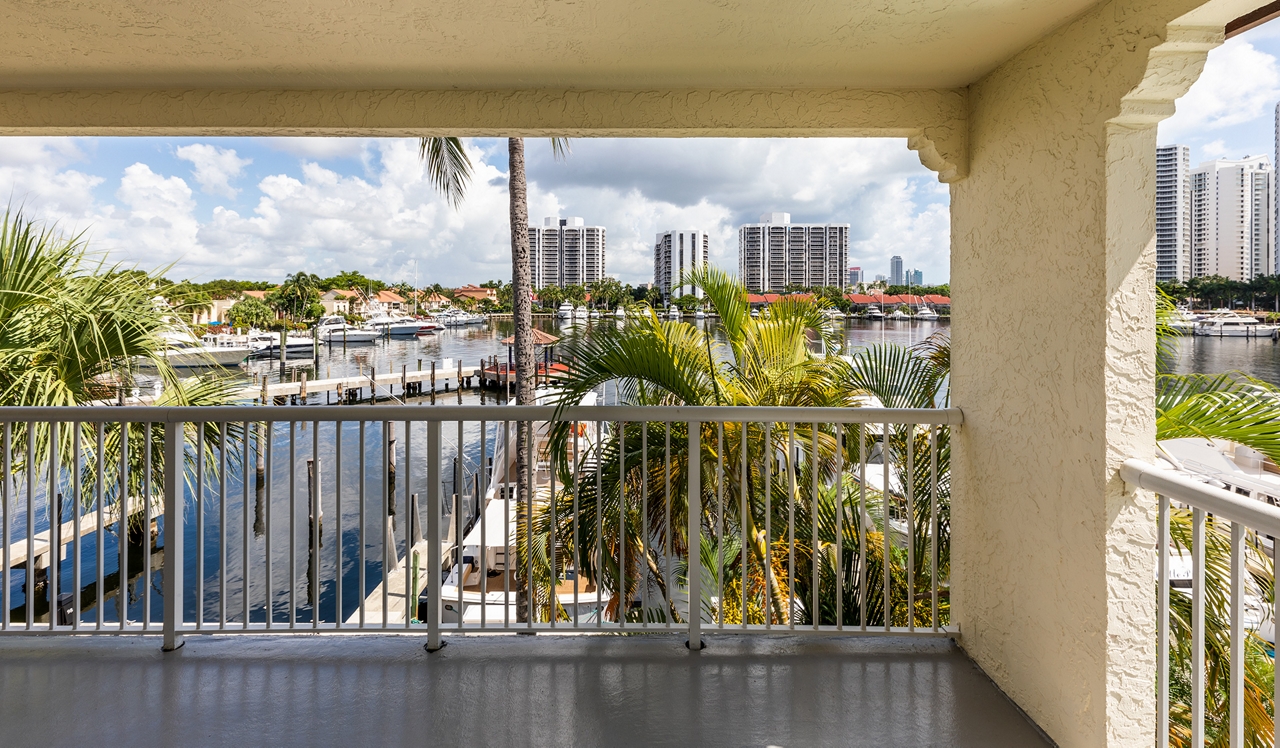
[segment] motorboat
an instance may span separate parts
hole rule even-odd
[[[557,311],[557,317],[561,319],[573,319],[574,315],[574,308],[572,303],[566,301],[560,305]]]
[[[364,327],[390,337],[407,337],[416,335],[422,326],[421,321],[409,316],[397,316],[384,314],[370,318]]]
[[[421,337],[435,334],[446,329],[446,325],[437,318],[428,318],[419,320],[420,326],[417,335]]]
[[[487,318],[483,315],[470,313],[457,309],[447,309],[435,317],[435,322],[442,324],[447,327],[461,327],[476,324],[481,324],[485,322]]]
[[[694,318],[700,320],[706,318],[706,313],[704,309],[699,308],[695,311]]]
[[[171,368],[203,368],[218,367],[229,368],[237,366],[246,361],[254,353],[254,349],[246,344],[236,344],[230,341],[204,340],[196,339],[194,335],[186,331],[176,331],[162,334],[165,346],[160,354]],[[156,370],[155,361],[148,357],[137,358],[141,370]]]
[[[682,320],[683,316],[682,312],[679,308],[675,306],[671,306],[668,310],[667,317],[668,315],[668,319],[677,321]]]
[[[253,357],[263,357],[278,356],[280,349],[280,336],[279,332],[251,330],[248,336],[248,343],[253,349]],[[285,340],[285,348],[286,356],[292,354],[313,354],[315,346],[315,341],[310,334],[293,332],[287,334]]]
[[[909,320],[913,317],[901,308],[895,308],[887,317],[887,319],[899,321],[904,320]]]
[[[614,316],[618,319],[625,319],[626,315],[626,311],[621,305],[615,309]]]
[[[495,623],[517,619],[517,587],[514,568],[508,562],[516,552],[518,535],[516,481],[516,432],[513,428],[505,438],[496,438],[486,489],[481,501],[467,500],[469,520],[463,526],[461,549],[447,569],[440,592],[442,622]],[[565,574],[566,581],[555,589],[558,602],[571,618],[581,621],[597,620],[611,601],[612,593],[607,590],[596,591],[585,586],[585,580],[570,564]],[[532,470],[532,500],[536,506],[546,506],[553,487],[552,464],[539,460]],[[590,455],[601,435],[595,422],[582,422],[569,425],[579,454]],[[551,425],[544,421],[533,423],[533,454],[542,455],[549,453]],[[539,389],[534,397],[537,405],[553,405],[561,395],[560,391]],[[589,407],[596,404],[596,393],[588,393],[578,404]]]
[[[761,315],[759,309],[752,309],[750,313],[750,317],[758,319]]]
[[[885,316],[878,305],[873,304],[868,306],[865,313],[867,318],[871,320],[883,320]]]
[[[1194,324],[1194,334],[1198,336],[1219,337],[1267,338],[1275,337],[1280,325],[1260,323],[1256,318],[1240,314],[1228,309],[1218,309],[1204,316]]]
[[[317,322],[316,327],[317,334],[322,341],[331,344],[357,344],[374,342],[382,334],[372,329],[356,327],[347,323],[344,317],[335,315],[323,318]]]
[[[935,321],[939,319],[939,315],[930,307],[926,303],[919,308],[915,315],[915,319],[930,321]]]
[[[574,317],[577,319],[583,319],[581,320],[589,319],[589,314],[588,310],[584,307],[577,307],[574,311]]]
[[[1196,322],[1200,320],[1201,316],[1197,315],[1182,307],[1176,307],[1169,317],[1167,324],[1168,328],[1178,335],[1190,335],[1194,333]]]

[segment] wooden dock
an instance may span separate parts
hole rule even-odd
[[[53,543],[50,529],[33,534],[32,542],[37,568],[44,568],[49,565]],[[8,550],[10,567],[16,568],[26,563],[30,557],[28,540],[24,538],[11,543]],[[85,537],[99,531],[99,515],[96,510],[82,514],[80,518],[80,537]],[[73,520],[62,523],[58,537],[60,547],[70,545],[76,539],[75,522]],[[119,522],[119,507],[117,503],[103,508],[101,519],[103,528],[111,528]],[[129,503],[130,517],[144,511],[145,507],[142,498],[132,498]],[[153,515],[154,522],[160,510]]]
[[[398,372],[367,374],[327,379],[272,383],[263,380],[262,385],[243,388],[237,393],[240,398],[265,402],[288,398],[301,398],[315,394],[332,393],[337,395],[337,401],[357,401],[370,398],[417,396],[437,392],[448,392],[470,388],[479,383],[480,366],[460,366],[449,369],[402,370]]]
[[[417,583],[411,598],[416,601],[430,579],[432,573],[439,574],[439,562],[433,565],[429,561],[427,539],[416,543],[390,573],[366,598],[364,604],[364,620],[366,625],[405,623],[407,576],[412,573],[410,562],[416,552],[418,556]],[[346,623],[355,625],[360,623],[360,610],[356,609],[348,618]],[[442,553],[446,556],[452,552],[452,543],[442,543]],[[383,608],[384,587],[386,591],[386,609]]]

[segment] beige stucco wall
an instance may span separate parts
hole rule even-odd
[[[970,89],[970,177],[952,186],[953,399],[966,413],[953,453],[953,609],[967,651],[1060,746],[1149,746],[1154,742],[1155,702],[1154,498],[1147,493],[1125,493],[1115,469],[1127,457],[1150,459],[1154,446],[1154,127],[1200,72],[1207,50],[1221,41],[1221,28],[1170,28],[1168,23],[1197,3],[1108,1],[1006,63]]]

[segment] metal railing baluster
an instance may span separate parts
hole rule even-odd
[[[1157,747],[1167,748],[1169,741],[1169,588],[1169,532],[1169,498],[1161,494],[1158,498],[1157,546],[1158,554],[1158,594],[1157,643]]]
[[[167,422],[165,426],[164,445],[164,481],[165,559],[163,573],[164,598],[163,651],[172,651],[182,646],[183,621],[184,525],[184,507],[185,503],[183,477],[184,423]]]
[[[3,451],[3,474],[0,478],[4,483],[0,486],[0,560],[0,581],[4,582],[0,589],[0,632],[9,631],[12,602],[10,588],[10,548],[12,515],[16,510],[16,488],[13,482],[12,451],[12,424],[5,421],[0,437],[0,447]]]
[[[59,423],[53,420],[49,425],[48,486],[46,490],[46,514],[48,525],[49,551],[46,575],[49,603],[49,630],[54,632],[57,628],[59,586],[61,547],[61,498],[59,482]]]
[[[82,605],[81,601],[82,581],[82,530],[83,488],[82,474],[83,460],[83,423],[74,422],[72,428],[73,456],[72,460],[73,510],[72,514],[74,541],[73,591],[73,613],[72,628],[77,631],[81,629]],[[8,478],[6,473],[4,495],[0,497],[0,521],[8,522],[3,504],[7,502],[7,488]],[[8,619],[8,606],[0,605],[4,619]],[[4,587],[8,584],[7,567],[0,579],[4,580]],[[4,549],[7,555],[7,537]],[[4,448],[7,455],[7,442]]]
[[[882,562],[883,572],[884,628],[887,633],[892,627],[892,602],[891,595],[892,577],[891,573],[892,563],[891,540],[891,505],[890,482],[891,463],[890,458],[890,424],[886,421],[882,426],[882,449],[881,453],[882,475],[882,509],[883,513],[882,524],[883,557]]]
[[[938,504],[938,426],[930,426],[930,570],[931,614],[932,630],[936,633],[940,629],[939,612],[938,547],[939,527]]]
[[[427,651],[435,652],[442,647],[441,632],[442,594],[439,567],[442,555],[440,526],[441,516],[441,439],[442,423],[438,420],[427,421],[427,492],[428,514],[427,520],[429,600],[428,605],[428,634]]]
[[[194,425],[196,436],[196,469],[195,510],[196,527],[195,531],[196,547],[196,568],[195,572],[196,592],[195,626],[197,631],[204,630],[204,599],[205,583],[204,554],[205,528],[204,524],[205,510],[205,424],[197,421]]]
[[[1244,643],[1246,634],[1244,628],[1245,568],[1245,526],[1239,522],[1231,521],[1231,543],[1230,570],[1231,584],[1230,607],[1229,728],[1229,748],[1244,748]]]
[[[687,425],[688,437],[688,492],[687,511],[688,527],[687,534],[688,560],[688,648],[692,651],[701,650],[701,574],[700,541],[701,519],[701,423],[690,421]]]
[[[1204,583],[1206,512],[1196,507],[1193,511],[1192,564],[1192,639],[1191,643],[1192,711],[1191,717],[1192,745],[1203,746],[1205,742],[1205,589]]]
[[[297,502],[297,421],[289,421],[288,466],[288,529],[287,533],[288,565],[288,629],[295,629],[297,622],[296,568]]]
[[[150,588],[152,574],[151,533],[152,511],[152,424],[149,420],[144,425],[144,437],[143,510],[144,514],[143,537],[144,549],[143,608],[143,629],[149,631],[152,627],[151,592]]]

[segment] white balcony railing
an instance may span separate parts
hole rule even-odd
[[[0,634],[163,633],[167,649],[191,633],[363,631],[425,633],[431,650],[452,632],[590,631],[595,632],[686,631],[694,647],[705,631],[954,636],[948,619],[949,430],[962,419],[957,409],[621,408],[410,406],[343,407],[89,408],[0,408],[4,480],[0,514]],[[520,433],[534,448],[525,473],[515,472]]]
[[[1157,745],[1205,745],[1207,731],[1220,743],[1224,732],[1233,748],[1253,743],[1246,736],[1274,731],[1276,716],[1266,714],[1264,703],[1280,696],[1280,680],[1273,680],[1273,694],[1246,694],[1246,642],[1251,638],[1259,649],[1272,648],[1262,637],[1269,626],[1274,641],[1274,628],[1280,609],[1280,597],[1274,597],[1274,539],[1280,536],[1280,508],[1130,458],[1122,465],[1120,475],[1126,483],[1158,494],[1157,732]],[[1207,582],[1206,561],[1217,566],[1229,547],[1227,590]],[[1171,671],[1171,646],[1187,654],[1186,684]],[[1226,595],[1223,611],[1216,611],[1207,596]],[[1265,724],[1245,724],[1250,702],[1259,705],[1251,719]],[[1225,673],[1211,663],[1229,662]],[[1219,650],[1218,656],[1210,657],[1206,647]],[[1170,698],[1174,693],[1191,703]],[[1220,640],[1225,628],[1228,633],[1226,642]]]

